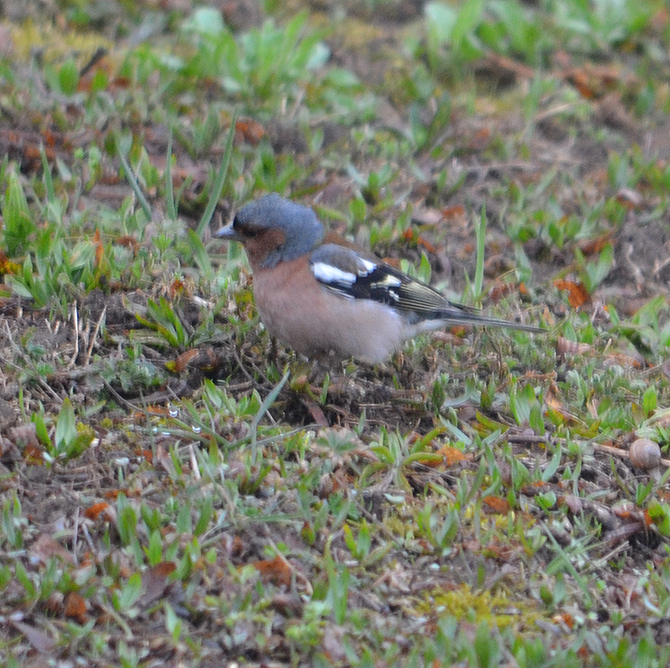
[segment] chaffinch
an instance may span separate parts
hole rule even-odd
[[[274,192],[248,204],[237,212],[231,224],[216,232],[217,237],[243,243],[252,270],[255,302],[262,321],[270,334],[307,357],[344,359],[352,357],[373,363],[382,362],[406,340],[427,331],[459,323],[513,328],[533,332],[544,331],[531,326],[483,316],[464,306],[453,303],[429,286],[410,277],[337,234],[325,230],[313,210],[282,198]]]

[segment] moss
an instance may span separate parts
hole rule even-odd
[[[84,63],[100,48],[111,50],[114,43],[97,34],[64,29],[51,25],[40,25],[30,20],[19,26],[9,24],[10,32],[14,48],[14,58],[20,60],[28,60],[35,50],[42,50],[42,59],[46,62],[58,62],[75,54]]]
[[[470,585],[463,584],[448,590],[442,588],[428,593],[424,601],[416,609],[422,614],[432,614],[437,613],[439,617],[449,616],[475,623],[486,621],[489,625],[501,629],[513,626],[517,630],[537,630],[536,621],[545,616],[528,600],[523,601],[511,600],[501,589],[495,592],[487,591],[474,591]]]

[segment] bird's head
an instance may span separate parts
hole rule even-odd
[[[274,267],[280,262],[290,261],[308,253],[320,244],[325,235],[325,230],[313,210],[281,198],[278,194],[274,193],[263,197],[246,205],[237,212],[231,224],[218,231],[215,236],[219,238],[241,242],[244,246],[253,269],[265,269]]]

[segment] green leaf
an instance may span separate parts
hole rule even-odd
[[[17,580],[24,588],[29,599],[34,600],[38,594],[34,584],[29,576],[22,563],[18,559],[15,563],[15,575]]]
[[[208,527],[213,514],[212,499],[211,497],[206,497],[200,508],[200,512],[194,532],[194,536],[199,536],[205,532]]]
[[[26,249],[30,242],[29,236],[35,231],[36,226],[31,217],[26,197],[16,171],[12,169],[9,173],[9,183],[6,192],[2,212],[4,220],[3,230],[4,242],[8,257],[12,258],[22,254]]]
[[[139,572],[135,572],[129,579],[116,598],[117,607],[118,611],[123,612],[128,611],[137,601],[141,595],[143,589],[141,575]]]
[[[67,460],[68,459],[79,456],[81,454],[89,447],[95,437],[95,433],[91,427],[84,427],[77,431],[77,435],[67,443],[64,454]]]
[[[519,389],[517,384],[511,389],[510,396],[510,409],[518,425],[526,425],[529,421],[531,410],[531,404],[535,399],[534,393],[530,385],[526,385],[523,389]]]
[[[57,451],[65,450],[70,442],[77,436],[76,421],[73,407],[70,399],[66,397],[63,402],[63,404],[57,420],[57,424],[55,436],[55,447]]]
[[[187,233],[187,241],[191,250],[193,257],[201,272],[205,276],[212,276],[212,267],[210,257],[201,239],[193,229],[189,229]]]
[[[454,50],[461,51],[464,45],[465,40],[474,30],[480,22],[483,10],[484,0],[470,0],[464,4],[459,12],[453,27],[451,36],[453,43]]]
[[[215,209],[224,186],[232,156],[233,145],[233,141],[235,134],[238,113],[236,109],[231,119],[231,124],[227,139],[223,158],[217,174],[217,178],[213,187],[205,210],[198,225],[196,232],[197,236],[201,238],[210,222]]]
[[[426,16],[429,42],[435,47],[448,43],[451,39],[452,35],[457,19],[457,14],[454,8],[442,2],[430,2],[425,5],[424,12]]]
[[[191,511],[190,504],[186,503],[181,506],[176,523],[176,529],[179,535],[180,534],[192,535]]]
[[[79,82],[79,70],[73,58],[69,58],[62,66],[59,72],[59,80],[60,90],[67,95],[71,95],[76,92]]]
[[[475,634],[474,647],[477,658],[477,666],[484,668],[491,668],[498,665],[498,658],[499,650],[495,635],[494,635],[486,622],[481,622],[478,627]]]
[[[48,434],[43,414],[37,413],[32,416],[32,421],[35,425],[36,435],[41,444],[49,449],[53,447],[52,442]]]
[[[119,495],[117,502],[117,528],[123,545],[129,545],[136,535],[137,523],[137,515],[135,511],[129,504],[124,495]]]
[[[660,502],[656,499],[652,499],[650,502],[647,510],[652,520],[657,527],[661,535],[666,537],[670,535],[670,505]]]
[[[560,465],[562,457],[562,449],[560,444],[557,444],[556,449],[552,458],[549,464],[545,469],[542,474],[542,482],[548,482],[555,475]]]
[[[181,28],[185,31],[191,31],[203,36],[216,37],[226,30],[221,13],[216,7],[198,7],[184,23]]]
[[[165,619],[166,630],[170,633],[174,642],[178,641],[182,633],[183,624],[181,620],[167,601],[164,601]]]
[[[150,566],[154,566],[162,561],[162,546],[163,538],[159,530],[154,530],[151,534],[148,548],[145,549]]]
[[[646,418],[648,418],[656,411],[657,407],[657,391],[655,386],[651,384],[647,389],[644,394],[643,399],[643,411]]]

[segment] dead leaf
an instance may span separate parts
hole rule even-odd
[[[562,360],[579,355],[584,355],[594,353],[594,348],[589,344],[576,342],[563,337],[558,337],[556,347],[557,353]]]
[[[579,241],[577,245],[584,255],[590,256],[601,252],[604,248],[612,243],[612,234],[605,234],[593,239],[584,239]]]
[[[68,564],[72,565],[76,564],[70,552],[61,545],[52,537],[45,534],[41,534],[31,547],[29,552],[31,557],[31,561],[46,564],[52,558],[57,558]]]
[[[415,207],[412,210],[412,215],[411,219],[413,224],[434,226],[441,222],[444,217],[443,212],[435,208]]]
[[[333,624],[327,624],[323,632],[322,645],[325,655],[331,665],[336,665],[341,664],[346,661],[347,656],[343,642],[345,635],[344,628]]]
[[[51,654],[56,647],[56,641],[45,633],[25,623],[18,621],[9,621],[20,633],[22,633],[35,650],[43,654]]]
[[[283,586],[288,587],[291,583],[291,569],[286,559],[278,554],[274,559],[268,560],[262,560],[252,564],[259,572],[264,582],[270,582],[278,586]]]
[[[450,446],[443,446],[437,450],[437,454],[441,454],[445,461],[446,467],[451,467],[463,461],[470,461],[472,457],[457,448]]]
[[[142,582],[143,592],[138,600],[138,604],[142,607],[147,607],[163,596],[170,585],[168,581],[168,577],[176,568],[175,562],[160,562],[142,573]]]
[[[487,72],[499,79],[505,80],[517,78],[531,80],[536,76],[535,70],[508,57],[493,53],[490,53],[477,64],[477,71]]]
[[[625,353],[613,352],[608,353],[604,361],[604,366],[611,366],[613,365],[630,368],[643,368],[646,364],[646,360],[642,355],[634,351],[632,354]]]
[[[173,364],[175,373],[182,373],[186,368],[190,367],[194,369],[205,370],[213,370],[219,366],[219,359],[214,351],[211,347],[207,346],[202,348],[195,348],[187,351],[178,356]]]
[[[135,254],[140,250],[140,245],[136,238],[127,234],[123,236],[119,237],[115,240],[115,243],[123,247],[128,248]]]
[[[616,130],[620,130],[629,132],[635,135],[639,133],[640,127],[633,116],[627,110],[618,92],[612,92],[602,98],[597,105],[596,116],[603,124]]]
[[[95,248],[95,258],[94,265],[97,269],[101,264],[104,257],[104,247],[101,240],[99,228],[96,228],[93,241]]]
[[[281,614],[288,618],[293,617],[301,617],[304,609],[304,604],[300,597],[292,593],[284,592],[279,592],[274,595],[271,601],[271,606]]]
[[[9,429],[8,436],[18,447],[24,447],[28,445],[32,445],[37,448],[41,447],[36,435],[36,425],[33,423],[25,423]]]
[[[610,94],[623,84],[633,86],[635,78],[624,76],[618,67],[607,65],[600,66],[587,63],[583,66],[572,68],[563,73],[564,79],[574,86],[584,98],[589,100],[601,98]]]
[[[568,292],[568,301],[573,308],[577,309],[586,304],[590,303],[590,296],[585,286],[580,282],[576,282],[568,280],[558,279],[554,281],[554,285],[558,290]]]
[[[72,618],[76,620],[80,624],[85,624],[87,620],[87,605],[82,596],[75,592],[70,592],[67,596],[65,602],[64,613],[65,617]]]
[[[59,616],[63,614],[64,593],[58,591],[54,591],[44,603],[44,607],[46,611],[50,614],[54,616]]]
[[[467,220],[466,212],[464,207],[461,204],[457,205],[446,207],[441,210],[442,216],[445,221],[451,221],[455,219],[458,219],[463,221]]]
[[[479,129],[467,139],[466,146],[469,150],[476,151],[482,150],[488,147],[491,141],[492,135],[491,129],[487,127]]]
[[[644,205],[644,199],[639,192],[630,188],[621,188],[617,193],[616,200],[630,210],[640,208]]]
[[[425,248],[429,253],[433,254],[437,254],[437,250],[433,244],[432,244],[420,235],[417,239],[417,246],[421,246]]]
[[[328,427],[329,423],[327,418],[321,407],[315,402],[310,399],[302,399],[309,412],[311,416],[313,421],[318,425],[322,427]]]
[[[641,521],[628,521],[617,528],[611,531],[604,533],[601,538],[601,542],[608,545],[619,544],[628,540],[634,535],[638,533],[644,532],[647,528],[646,522],[643,520]]]
[[[489,291],[489,298],[493,304],[498,303],[501,299],[514,293],[516,289],[515,283],[504,283],[500,281],[496,281],[496,282]]]
[[[266,135],[265,128],[258,122],[249,118],[236,120],[235,128],[236,132],[240,134],[242,138],[253,146],[256,146]]]
[[[547,409],[562,417],[567,423],[573,424],[578,422],[578,418],[568,410],[557,394],[557,390],[555,385],[551,385],[545,394],[544,401]],[[561,355],[560,348],[556,345],[560,355]]]
[[[487,496],[483,498],[483,503],[487,505],[490,509],[497,513],[502,514],[506,514],[509,512],[510,508],[509,502],[505,499],[501,497],[493,496]]]
[[[85,517],[94,521],[101,517],[105,521],[111,522],[116,520],[116,514],[114,509],[106,502],[100,502],[91,506],[84,511],[84,515]]]
[[[553,621],[561,626],[566,627],[570,629],[574,628],[575,622],[574,618],[568,613],[560,613],[555,615],[552,619]]]

